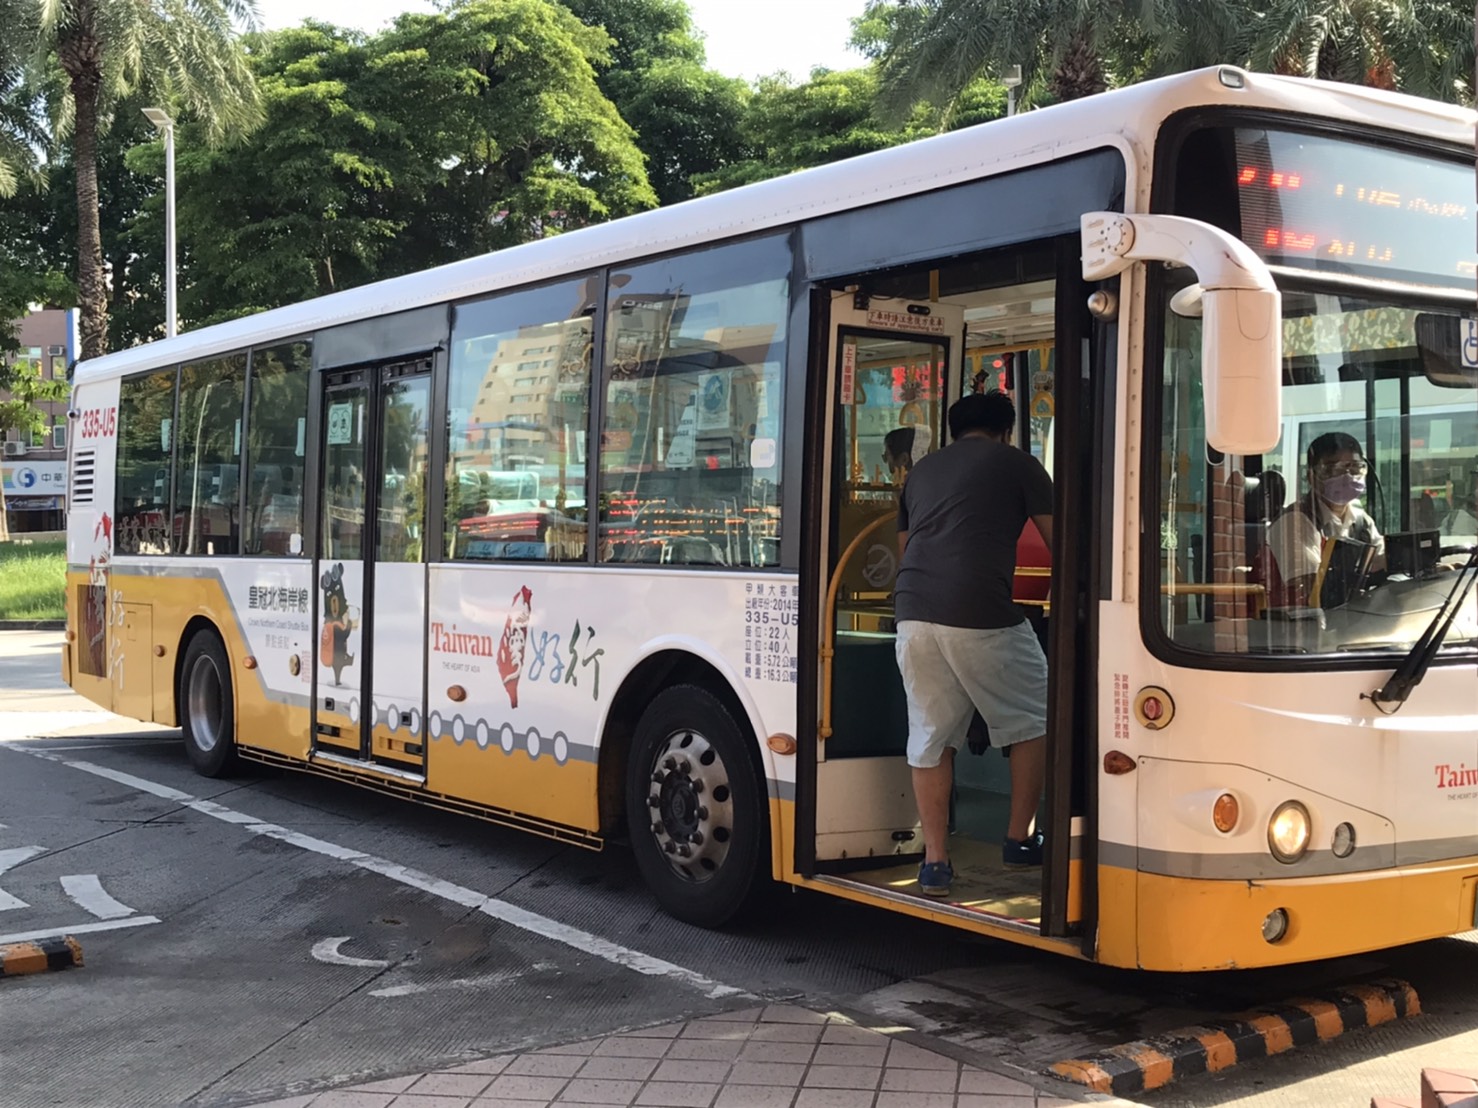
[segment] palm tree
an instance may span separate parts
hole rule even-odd
[[[247,132],[261,118],[258,94],[246,58],[239,48],[237,26],[255,27],[255,0],[31,0],[37,7],[38,56],[50,58],[63,73],[72,115],[71,154],[75,169],[78,222],[78,280],[81,356],[91,358],[106,352],[108,346],[107,279],[102,262],[96,156],[97,134],[107,125],[109,110],[126,94],[146,88],[203,122],[212,139]],[[0,0],[13,5],[26,0]]]
[[[13,197],[22,177],[36,169],[38,150],[44,147],[47,139],[41,98],[28,80],[25,43],[34,37],[35,5],[29,0],[0,0],[0,26],[6,27],[6,34],[0,41],[0,197]]]
[[[897,6],[888,0],[874,0],[858,23],[858,31],[881,29],[884,40],[871,51],[881,66],[881,107],[889,118],[900,119],[920,100],[949,108],[975,78],[997,75],[1014,65],[1021,66],[1026,102],[1071,100],[1103,91],[1113,82],[1127,43],[1137,44],[1143,28],[1135,21],[1153,0],[921,0]],[[868,53],[868,43],[853,41]]]
[[[1316,77],[1408,92],[1445,101],[1472,101],[1474,61],[1473,14],[1466,0],[1274,0],[1248,6],[1244,54],[1251,67],[1296,76]]]

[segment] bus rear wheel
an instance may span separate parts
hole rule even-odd
[[[196,772],[207,777],[224,776],[236,767],[234,728],[234,700],[229,661],[223,643],[213,631],[201,631],[190,639],[184,655],[177,700],[187,754]]]
[[[744,729],[716,696],[700,686],[684,685],[667,689],[655,697],[637,724],[628,766],[626,805],[630,835],[638,867],[663,909],[674,917],[702,927],[718,927],[733,918],[747,904],[768,854],[764,796]]]

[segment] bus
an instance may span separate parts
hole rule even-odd
[[[1478,481],[1473,112],[1388,92],[1217,68],[1156,80],[193,331],[79,364],[72,403],[65,676],[71,687],[114,713],[179,727],[193,767],[211,777],[242,761],[302,770],[597,850],[626,841],[657,903],[693,925],[721,927],[773,881],[1084,960],[1167,972],[1266,966],[1351,954],[1473,929],[1478,885],[1478,633],[1471,545],[1422,517],[1424,498],[1460,503]],[[1015,399],[1018,445],[1054,475],[1053,549],[1024,534],[1016,595],[1048,655],[1050,678],[1042,868],[1002,867],[1008,762],[980,741],[958,758],[949,899],[919,895],[921,839],[905,756],[906,702],[894,658],[897,474],[884,465],[883,438],[908,427],[915,457],[946,447],[943,414],[958,396],[996,389]],[[1279,604],[1257,571],[1269,518],[1305,493],[1310,436],[1334,426],[1361,442],[1388,560],[1328,609]]]

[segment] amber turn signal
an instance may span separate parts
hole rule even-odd
[[[1136,767],[1135,760],[1120,751],[1111,751],[1104,755],[1104,772],[1110,775],[1122,775],[1133,771]]]
[[[459,685],[453,685],[447,689],[447,695],[450,700],[455,703],[460,703],[466,700],[466,689]]]
[[[1217,830],[1223,833],[1230,833],[1236,826],[1240,816],[1240,806],[1235,796],[1229,793],[1222,793],[1214,802],[1212,815],[1213,823]]]
[[[292,676],[299,676],[301,672],[301,657],[297,654],[293,654],[288,661],[288,665],[289,671]]]
[[[768,736],[766,744],[771,751],[781,755],[793,755],[797,748],[796,738],[788,734],[778,733]]]
[[[76,636],[75,632],[71,630],[67,630],[65,633],[65,640],[70,643],[76,641]]]
[[[253,656],[247,656],[244,660],[243,664],[246,669],[251,670],[257,668],[257,659]]]
[[[161,644],[154,646],[153,651],[154,655],[161,658],[165,656],[166,651],[164,646]]]

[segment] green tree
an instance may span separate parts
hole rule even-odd
[[[266,119],[247,144],[212,149],[193,142],[181,143],[179,228],[183,258],[182,306],[189,318],[208,322],[433,266],[651,207],[655,202],[632,131],[597,86],[593,64],[606,64],[609,38],[551,0],[472,0],[432,15],[403,15],[391,29],[370,38],[319,24],[248,38],[247,46],[263,95]]]
[[[750,157],[695,179],[698,193],[707,194],[866,153],[935,134],[938,129],[937,113],[926,107],[917,108],[902,126],[889,126],[880,121],[876,112],[878,81],[872,69],[817,71],[809,82],[794,86],[784,75],[760,79],[738,128],[750,151]]]
[[[585,24],[602,27],[612,38],[609,63],[599,70],[599,86],[636,132],[639,146],[647,158],[647,172],[660,203],[666,206],[693,196],[693,177],[714,172],[743,158],[747,154],[736,127],[749,93],[744,82],[705,68],[706,56],[685,0],[562,0]]]
[[[72,124],[70,147],[75,179],[81,355],[96,357],[108,349],[108,276],[104,267],[99,223],[98,136],[106,130],[113,107],[131,92],[153,90],[188,114],[205,122],[213,138],[249,131],[259,118],[258,96],[238,44],[234,24],[255,22],[254,0],[142,0],[128,4],[107,0],[47,0],[39,5],[38,33],[40,49],[64,74]]]

